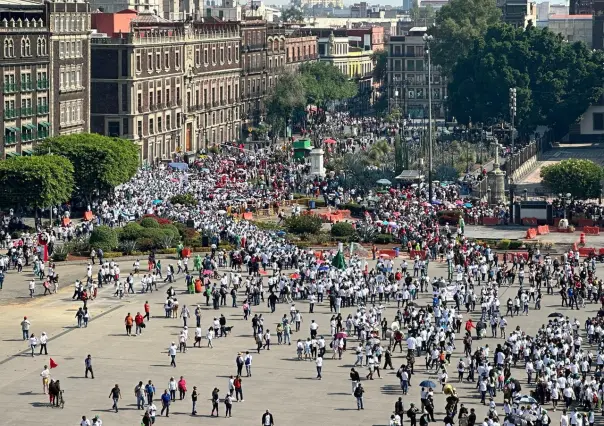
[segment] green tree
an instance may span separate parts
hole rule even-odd
[[[90,246],[95,249],[101,249],[106,252],[114,250],[118,247],[118,235],[116,229],[106,226],[98,226],[94,228],[89,240]]]
[[[312,215],[302,215],[298,216],[293,216],[286,219],[285,222],[286,229],[290,232],[296,234],[314,234],[318,233],[321,229],[322,225],[322,221],[320,217]]]
[[[372,54],[373,65],[374,63],[373,76],[374,80],[378,83],[385,83],[387,80],[388,53],[387,50],[382,50],[376,51]]]
[[[324,106],[330,102],[349,99],[357,95],[358,89],[356,82],[350,80],[336,67],[329,63],[324,62],[304,63],[300,69],[302,83],[307,96],[307,103],[311,103],[320,106]]]
[[[395,158],[395,174],[398,175],[405,169],[405,162],[403,145],[402,143],[400,134],[396,136],[395,143],[395,148],[394,152]]]
[[[290,8],[283,10],[281,14],[281,20],[284,22],[292,23],[293,22],[304,22],[304,14],[302,10],[296,7],[290,7]]]
[[[265,102],[267,114],[267,122],[271,124],[273,131],[277,134],[285,128],[287,120],[291,120],[296,110],[303,110],[306,106],[306,91],[299,77],[291,73],[287,73],[280,76]]]
[[[557,135],[564,135],[571,124],[575,122],[587,108],[603,94],[604,71],[602,66],[604,54],[598,51],[590,52],[583,43],[568,44],[561,37],[547,30],[530,27],[525,30],[499,25],[490,29],[484,37],[476,41],[466,57],[459,60],[453,69],[452,80],[449,84],[449,99],[452,113],[461,123],[468,124],[470,115],[475,122],[484,122],[507,119],[509,115],[509,87],[517,88],[517,112],[515,125],[521,132],[528,133],[540,125],[546,125],[554,129]]]
[[[440,9],[436,14],[434,25],[430,28],[429,33],[434,36],[431,48],[433,61],[440,66],[445,75],[449,75],[458,59],[465,57],[473,46],[475,40],[481,38],[489,28],[500,22],[501,11],[497,6],[495,0],[451,0]]]
[[[542,167],[540,174],[542,179],[542,184],[553,193],[570,193],[573,197],[581,199],[596,198],[600,196],[600,182],[604,177],[604,171],[602,167],[590,160],[578,159],[569,159],[547,166]]]
[[[131,141],[94,134],[76,134],[49,138],[36,147],[35,152],[39,155],[44,155],[50,152],[55,155],[65,156],[73,165],[76,188],[76,193],[84,198],[89,200],[96,195],[106,194],[115,187],[128,181],[136,174],[139,164],[139,148]]]
[[[17,205],[34,208],[45,208],[63,203],[70,200],[74,187],[74,168],[68,159],[55,155],[39,157],[14,157],[0,162],[0,204],[6,207],[12,207]]]

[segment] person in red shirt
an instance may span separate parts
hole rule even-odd
[[[144,305],[145,317],[145,318],[148,322],[150,319],[150,306],[147,300]]]
[[[469,319],[466,323],[465,328],[467,332],[471,334],[472,327],[473,328],[475,328],[475,325],[473,323],[471,319]]]
[[[137,312],[137,313],[134,319],[136,327],[135,332],[136,330],[136,335],[142,334],[142,324],[144,323],[144,319],[140,312]]]

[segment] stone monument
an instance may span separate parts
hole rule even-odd
[[[324,158],[324,152],[322,148],[315,148],[311,150],[309,157],[311,161],[311,175],[313,175],[321,177],[325,177]]]
[[[489,204],[496,204],[505,202],[505,173],[500,169],[499,156],[499,146],[496,144],[495,158],[493,166],[493,170],[488,173],[487,183],[490,188],[490,199],[487,200]]]

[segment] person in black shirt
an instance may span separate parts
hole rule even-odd
[[[114,409],[117,414],[118,410],[118,402],[121,397],[121,392],[118,384],[115,384],[115,386],[110,392],[109,398],[113,398],[113,404],[112,408]]]
[[[360,382],[360,376],[358,372],[353,368],[351,368],[350,377],[352,385],[352,393],[354,396],[354,393],[357,387]]]
[[[400,416],[401,418],[402,419],[404,415],[404,405],[402,399],[402,397],[399,397],[397,402],[395,404],[394,413]]]
[[[195,386],[194,385],[193,390],[191,395],[192,403],[192,415],[196,415],[197,414],[196,407],[198,396],[197,387]]]
[[[467,426],[475,426],[476,421],[476,417],[475,410],[476,409],[472,408],[468,417]]]
[[[410,426],[415,426],[417,425],[417,421],[416,417],[419,412],[420,411],[416,408],[414,403],[411,403],[410,406],[409,410],[407,412],[407,416],[409,417],[410,421]]]

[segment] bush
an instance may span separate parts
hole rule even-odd
[[[105,253],[104,252],[105,258],[105,259],[109,259],[118,258],[123,256],[123,253],[118,251],[109,251]]]
[[[196,199],[195,195],[189,192],[189,193],[173,195],[170,199],[170,203],[174,204],[178,204],[186,206],[195,206],[198,204],[198,200]]]
[[[180,238],[180,234],[177,228],[172,224],[161,225],[161,230],[167,235],[172,235],[172,236],[177,242]]]
[[[322,220],[318,216],[310,215],[300,215],[302,216],[291,217],[286,219],[285,222],[287,230],[295,234],[301,234],[306,233],[315,234],[319,232],[322,226]]]
[[[377,244],[390,244],[392,243],[394,239],[392,234],[379,234],[374,237],[374,238],[373,242]]]
[[[339,222],[332,225],[331,230],[331,235],[335,237],[348,237],[352,236],[356,232],[352,224],[345,222]]]
[[[140,225],[145,228],[158,228],[161,226],[160,225],[157,219],[153,217],[145,217],[141,220]]]
[[[135,241],[143,235],[145,228],[139,224],[135,222],[130,222],[122,228],[119,234],[119,239],[122,241]]]
[[[143,252],[147,252],[153,250],[155,247],[154,242],[152,238],[147,238],[143,237],[136,240],[136,246]]]
[[[163,248],[165,249],[160,249],[156,251],[156,253],[161,254],[175,254],[177,253],[177,249],[175,248]]]
[[[503,250],[508,250],[510,246],[511,241],[507,239],[503,239],[499,241],[497,245],[497,248]]]
[[[118,234],[116,230],[107,226],[97,226],[93,231],[90,237],[90,246],[95,249],[102,249],[105,253],[118,247]]]
[[[59,246],[55,246],[54,251],[53,249],[52,260],[55,261],[64,261],[66,260],[69,253],[69,249],[67,245],[65,244],[64,244]]]
[[[510,241],[509,248],[511,250],[516,250],[521,248],[523,244],[522,241]]]
[[[271,221],[252,221],[250,222],[254,225],[259,229],[269,231],[279,231],[283,230],[283,226],[280,225],[275,222]]]

